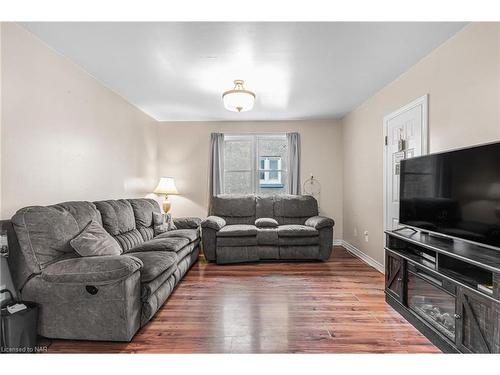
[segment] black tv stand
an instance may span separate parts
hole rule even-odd
[[[385,264],[386,292],[386,301],[432,342],[445,352],[482,353],[500,353],[500,250],[483,247],[465,242],[418,231],[412,228],[401,228],[394,231],[386,231]]]
[[[438,233],[422,231],[421,233],[424,234],[428,235],[430,237],[437,238],[441,240],[449,243],[453,243],[454,241],[454,239],[450,237],[443,235],[438,234]]]
[[[407,230],[414,232],[412,233],[416,233],[419,232],[415,229],[411,227],[410,227],[403,226],[399,228],[392,231],[392,232],[396,233],[400,231]]]

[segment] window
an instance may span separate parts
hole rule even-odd
[[[259,188],[283,188],[282,177],[282,161],[280,156],[260,156],[259,175]]]
[[[223,163],[224,167],[223,180],[223,192],[227,194],[244,194],[248,193],[269,194],[283,193],[287,192],[287,170],[288,166],[287,141],[285,134],[275,134],[271,135],[225,135],[224,140],[224,154]]]

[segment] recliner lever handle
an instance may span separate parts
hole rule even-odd
[[[84,287],[89,294],[94,295],[98,293],[98,288],[92,285],[88,285]]]

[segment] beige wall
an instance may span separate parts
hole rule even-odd
[[[0,219],[2,218],[1,214],[2,210],[2,185],[1,181],[2,171],[2,138],[3,140],[2,133],[3,124],[2,117],[2,67],[2,34],[3,24],[4,23],[0,22]]]
[[[344,171],[344,239],[377,261],[383,264],[383,116],[425,94],[429,94],[429,145],[432,152],[487,142],[500,139],[500,23],[475,23],[469,25],[393,82],[384,88],[343,119]],[[365,242],[362,234],[367,229],[369,233],[369,243]],[[354,227],[358,228],[358,236],[354,236]]]
[[[9,290],[14,291],[14,290],[6,258],[0,258],[0,289],[8,288]],[[2,73],[0,68],[0,118],[1,120],[2,108]],[[2,123],[0,120],[0,177],[1,175],[1,164],[2,156],[1,151],[2,127]],[[3,23],[0,22],[0,63],[2,56],[2,27]],[[0,185],[0,213],[1,211],[2,204],[1,195],[1,183]],[[3,293],[0,297],[0,302],[8,297]]]
[[[210,132],[244,133],[248,132],[255,133],[284,132],[298,131],[301,135],[301,180],[305,179],[312,173],[321,183],[320,211],[324,214],[336,219],[335,235],[336,239],[342,238],[342,130],[340,122],[332,121],[289,121],[287,122],[182,122],[174,123],[168,122],[160,123],[159,132],[159,162],[158,169],[160,175],[175,177],[178,190],[183,195],[171,197],[174,216],[194,215],[202,217],[206,216],[208,204],[208,162]]]
[[[0,32],[1,85],[0,172],[0,218],[8,218],[20,207],[32,204],[48,204],[66,200],[114,198],[128,196],[144,196],[153,189],[159,175],[173,175],[182,195],[172,197],[174,215],[205,215],[208,202],[208,158],[209,136],[210,132],[275,132],[298,131],[302,137],[302,180],[312,172],[322,183],[321,212],[336,219],[336,239],[343,238],[379,262],[383,263],[383,117],[421,95],[429,94],[430,152],[500,139],[500,26],[496,23],[472,23],[340,121],[238,122],[208,122],[158,123],[103,86],[78,67],[15,24],[3,23]],[[369,243],[364,242],[362,232],[369,231]],[[355,226],[359,236],[353,235]]]
[[[1,180],[2,218],[9,218],[18,209],[26,205],[55,203],[67,200],[93,200],[122,197],[143,196],[152,190],[156,181],[157,122],[105,87],[80,68],[50,48],[24,29],[13,23],[4,23],[2,33],[2,92],[9,94],[2,97]]]

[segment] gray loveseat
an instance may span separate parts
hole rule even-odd
[[[202,223],[202,237],[204,254],[207,261],[216,262],[220,264],[247,262],[253,262],[261,260],[325,260],[329,258],[332,252],[333,244],[333,233],[334,221],[330,218],[318,216],[318,205],[316,199],[310,196],[288,195],[263,196],[253,195],[220,195],[212,198],[209,216]]]
[[[178,229],[154,236],[153,212],[161,212],[157,202],[150,199],[123,199],[94,202],[66,202],[47,207],[37,206],[23,208],[17,212],[11,220],[1,222],[1,226],[8,231],[10,250],[9,265],[16,288],[20,291],[22,299],[37,302],[41,305],[38,330],[40,335],[51,338],[121,341],[130,341],[138,329],[149,321],[166,300],[183,276],[198,257],[200,240],[199,218],[184,218],[173,220]],[[80,233],[92,220],[97,221],[120,244],[122,255],[115,255],[80,257],[70,245],[69,241]]]

